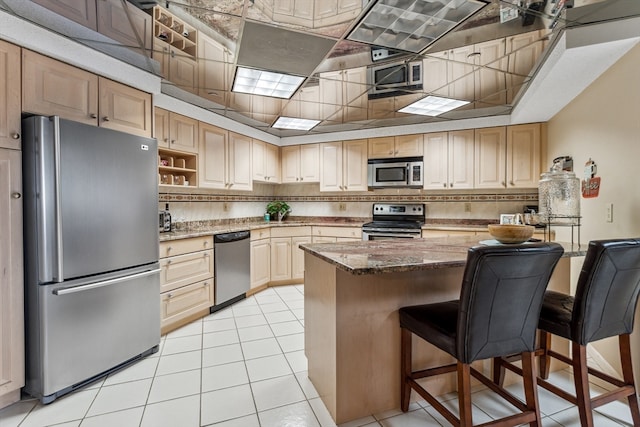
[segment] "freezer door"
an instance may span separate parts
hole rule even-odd
[[[155,262],[158,258],[157,199],[157,145],[156,140],[60,119],[44,117],[32,117],[24,120],[25,144],[25,176],[33,186],[26,186],[25,205],[33,207],[36,213],[28,216],[31,223],[27,231],[35,241],[39,283],[56,282]]]
[[[127,271],[125,276],[114,274],[97,276],[93,279],[38,286],[34,298],[38,298],[41,305],[41,310],[30,310],[27,314],[27,323],[39,331],[28,334],[27,371],[26,391],[48,403],[57,396],[73,390],[73,386],[91,379],[157,346],[160,341],[160,327],[159,266],[156,262],[145,269],[134,269]]]

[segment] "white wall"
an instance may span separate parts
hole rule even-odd
[[[640,45],[637,45],[559,113],[548,124],[548,142],[547,165],[551,165],[552,159],[561,155],[571,155],[574,160],[574,170],[582,180],[583,166],[591,158],[597,165],[597,175],[601,177],[600,197],[581,200],[581,212],[582,218],[581,243],[594,239],[629,237],[640,237],[640,125]],[[594,348],[614,367],[619,370],[617,343],[611,340],[604,340],[595,344]],[[640,316],[637,312],[632,344],[636,383],[640,383]],[[606,206],[609,202],[613,204],[613,223],[606,222]],[[558,230],[558,240],[566,240],[566,230]],[[575,265],[579,269],[581,259]]]

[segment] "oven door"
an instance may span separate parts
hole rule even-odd
[[[363,241],[380,240],[408,239],[420,238],[422,233],[418,230],[415,232],[400,232],[391,230],[387,231],[369,231],[363,230],[362,235]]]

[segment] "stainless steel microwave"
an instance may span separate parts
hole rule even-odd
[[[370,159],[368,163],[368,186],[371,188],[422,188],[424,180],[424,165],[422,157],[410,157],[406,158],[378,159]]]
[[[422,61],[415,61],[413,62],[403,62],[373,66],[368,68],[367,81],[369,88],[369,97],[380,97],[386,94],[391,95],[398,91],[409,90],[419,90],[423,88]]]

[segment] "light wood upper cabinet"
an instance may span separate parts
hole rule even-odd
[[[172,149],[196,153],[198,152],[198,121],[186,116],[171,112],[169,119],[169,131],[170,137],[169,142],[171,150]]]
[[[193,93],[197,93],[198,83],[198,64],[194,58],[177,49],[173,46],[160,40],[155,39],[152,57],[160,63],[162,75],[178,87],[185,90]]]
[[[259,140],[254,139],[253,142],[252,148],[253,180],[274,183],[280,183],[280,156],[279,147]]]
[[[20,90],[21,86],[20,47],[1,41],[0,42],[0,147],[13,149],[17,150],[21,149],[21,94]]]
[[[505,127],[482,128],[475,130],[475,188],[505,188],[506,184],[506,131]]]
[[[22,242],[22,213],[21,152],[17,150],[0,149],[0,236],[0,272],[0,288],[3,294],[0,303],[0,348],[0,408],[20,400],[20,388],[24,386],[25,382],[24,362],[25,358],[24,341],[23,247]]]
[[[30,0],[35,3],[39,4],[60,15],[72,20],[77,23],[86,27],[97,31],[97,15],[96,0],[77,0],[73,1],[63,0]]]
[[[540,130],[542,126],[538,123],[521,125],[480,129],[476,129],[475,158],[475,188],[537,188],[540,174]]]
[[[369,149],[368,150],[368,158],[375,158],[411,157],[423,155],[423,147],[424,143],[422,134],[418,134],[414,135],[407,135],[391,137],[372,138],[368,140]]]
[[[305,145],[286,146],[281,148],[281,156],[282,182],[285,183],[301,182],[306,183],[319,181],[319,144],[303,144]]]
[[[33,52],[23,49],[22,103],[24,112],[46,115],[57,115],[65,119],[114,129],[133,134],[150,137],[152,133],[151,102],[151,95],[125,85],[100,77],[88,72]]]
[[[507,127],[506,166],[507,174],[507,188],[534,188],[538,186],[541,170],[541,124],[538,123],[510,126]]]
[[[141,91],[104,78],[100,77],[99,82],[100,95],[99,104],[99,126],[150,138],[152,134],[152,99],[150,94]]]
[[[367,119],[367,113],[368,103],[366,77],[366,67],[360,67],[351,69],[321,73],[319,86],[322,115],[329,116],[329,120],[339,122],[346,121],[363,120]]]
[[[424,134],[424,163],[425,167],[424,182],[424,188],[436,190],[459,189],[466,189],[473,188],[474,181],[474,130],[461,131]]]
[[[30,51],[23,49],[22,60],[23,73],[22,86],[22,95],[23,111],[36,114],[49,115],[57,115],[62,118],[93,125],[98,125],[98,76],[83,70]]]
[[[504,105],[506,102],[506,77],[508,66],[508,61],[505,55],[505,39],[504,38],[476,44],[474,49],[475,57],[475,65],[479,66],[475,74],[475,108],[489,107],[499,105]]]
[[[170,136],[169,129],[169,111],[155,107],[154,110],[154,132],[153,137],[157,138],[158,147],[169,148],[169,140]]]
[[[510,103],[515,99],[525,80],[533,69],[544,48],[544,41],[541,40],[541,30],[520,34],[507,38],[506,43],[506,52],[508,55],[508,69],[509,73],[507,76],[508,81],[507,102]]]
[[[128,2],[123,2],[120,0],[97,0],[97,29],[100,33],[121,43],[126,46],[135,47],[143,54],[147,56],[152,46],[151,40],[152,36],[152,18],[148,14],[137,8]]]
[[[208,99],[221,105],[225,105],[227,91],[230,86],[230,80],[232,77],[232,64],[230,52],[225,48],[214,40],[199,32],[198,35],[198,60],[199,96]]]
[[[368,145],[367,140],[354,140],[350,141],[325,143],[320,144],[320,191],[367,191],[367,159]]]
[[[252,142],[251,138],[221,129],[211,125],[200,123],[199,184],[201,188],[251,191],[253,187],[252,172]]]

